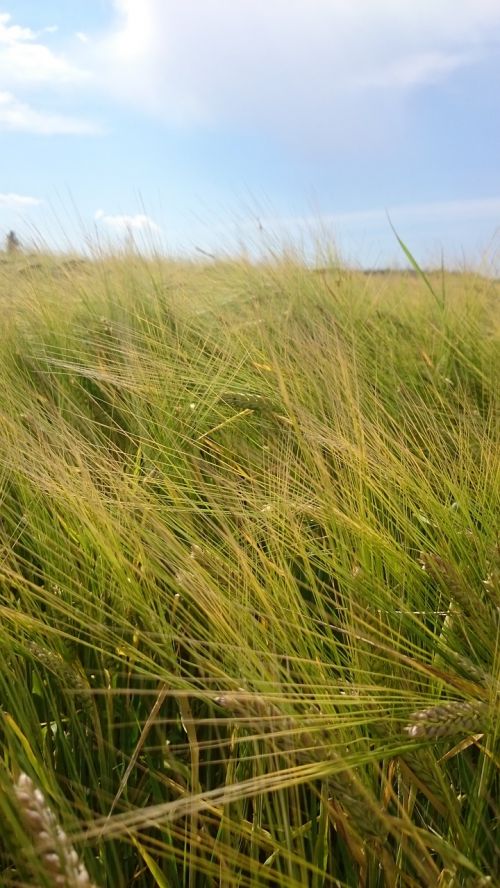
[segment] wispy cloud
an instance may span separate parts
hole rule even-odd
[[[11,24],[12,16],[8,13],[0,13],[0,44],[10,45],[14,45],[20,42],[34,40],[36,35],[30,28],[18,26],[20,25]]]
[[[134,214],[136,215],[120,214],[110,215],[105,213],[102,209],[96,211],[94,219],[98,222],[102,223],[111,229],[118,233],[125,233],[146,231],[155,232],[161,232],[160,226],[146,214]]]
[[[70,62],[62,55],[55,52],[37,38],[40,36],[30,29],[13,23],[11,15],[7,13],[0,13],[0,79],[4,87],[14,85],[24,86],[49,84],[62,85],[85,81],[89,76],[88,72]],[[45,30],[52,34],[54,26],[49,26]]]
[[[13,21],[9,13],[1,12],[0,18],[0,129],[43,135],[89,135],[101,132],[101,128],[95,123],[70,114],[50,110],[50,102],[44,98],[48,90],[55,87],[60,93],[61,87],[81,85],[91,80],[90,73],[66,58],[62,53],[53,51],[41,38],[42,34],[54,34],[58,30],[56,25],[50,25],[38,32]],[[35,89],[37,100],[33,99]],[[39,99],[42,90],[43,101]],[[71,99],[75,100],[74,92]]]
[[[333,214],[327,218],[331,221],[338,224],[344,223],[349,224],[379,223],[388,220],[405,222],[410,221],[468,221],[492,219],[500,219],[500,196],[490,198],[470,199],[397,205],[390,207],[357,212]]]
[[[39,205],[43,202],[36,197],[25,195],[21,195],[14,193],[0,193],[0,207],[15,208],[22,209]]]
[[[332,213],[317,216],[309,215],[261,218],[244,223],[245,228],[251,229],[257,226],[265,230],[292,231],[299,229],[312,231],[316,228],[325,226],[340,230],[350,228],[358,230],[386,227],[390,229],[390,219],[395,225],[418,222],[464,222],[496,220],[500,219],[500,196],[496,197],[407,204],[402,204],[356,211]]]
[[[43,135],[95,135],[102,132],[102,128],[94,122],[67,115],[41,110],[33,107],[29,104],[18,100],[12,93],[5,91],[0,91],[0,129]]]
[[[474,59],[473,53],[458,53],[433,51],[411,53],[406,57],[398,59],[391,59],[381,63],[376,69],[358,76],[354,75],[352,81],[354,86],[368,90],[386,89],[391,90],[405,90],[435,83],[441,80],[466,64],[471,64]]]

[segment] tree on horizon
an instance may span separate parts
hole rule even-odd
[[[12,254],[18,252],[21,248],[21,244],[19,239],[14,230],[10,230],[6,237],[6,249],[7,253]]]

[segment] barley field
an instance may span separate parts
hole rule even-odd
[[[0,821],[0,882],[3,887],[130,888],[358,888],[479,888],[500,885],[500,570],[499,505],[500,283],[480,275],[418,272],[371,275],[333,266],[315,271],[289,256],[255,264],[245,261],[194,263],[127,256],[84,260],[16,255],[0,262]]]

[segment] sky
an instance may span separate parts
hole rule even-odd
[[[0,0],[0,238],[13,228],[24,242],[71,250],[135,242],[177,255],[245,251],[251,255],[290,246],[312,256],[320,248],[356,266],[406,265],[393,228],[421,263],[500,269],[500,2],[494,0],[218,0]]]

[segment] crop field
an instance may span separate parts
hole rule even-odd
[[[334,266],[314,271],[290,257],[255,264],[245,261],[194,263],[126,256],[90,261],[18,254],[0,261],[0,884],[6,888],[217,888],[486,888],[500,885],[500,316],[500,283],[480,275],[430,272],[366,274]]]

